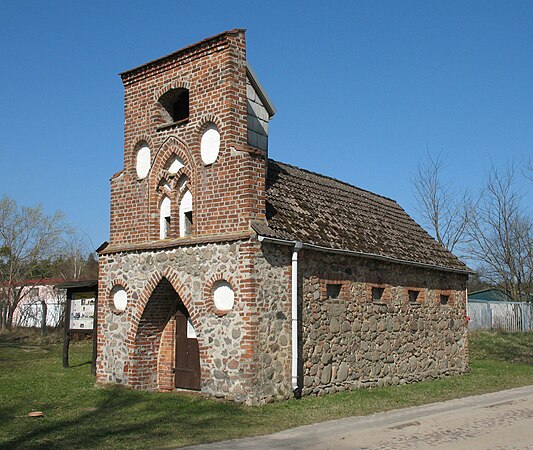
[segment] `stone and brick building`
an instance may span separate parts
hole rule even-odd
[[[367,386],[403,383],[461,373],[468,369],[467,327],[465,322],[467,266],[439,245],[392,200],[330,178],[268,159],[268,125],[276,110],[246,60],[245,31],[230,30],[121,74],[125,92],[124,168],[111,178],[111,229],[109,245],[100,248],[97,381],[153,390],[192,389],[253,404],[298,395],[316,395]]]

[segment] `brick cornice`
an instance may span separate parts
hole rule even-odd
[[[235,36],[245,33],[246,29],[235,29],[231,30],[228,30],[185,47],[177,51],[126,71],[119,74],[125,84],[133,82],[140,73],[144,77],[152,70],[157,68],[160,69],[175,60],[193,56],[200,52],[205,51],[205,48],[225,40],[229,36]]]
[[[255,232],[250,231],[240,233],[208,236],[167,239],[134,244],[122,245],[110,245],[103,250],[100,255],[128,252],[132,251],[155,250],[159,250],[187,246],[192,246],[200,244],[204,244],[226,242],[230,242],[249,239],[256,235]]]

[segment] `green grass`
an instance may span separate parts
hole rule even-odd
[[[208,399],[198,395],[138,392],[122,388],[97,388],[90,374],[91,342],[74,342],[71,347],[71,368],[64,370],[61,366],[61,345],[52,341],[39,341],[13,338],[7,335],[0,335],[0,448],[26,448],[31,449],[54,448],[167,448],[268,433],[300,425],[355,415],[360,415],[525,385],[533,383],[533,333],[478,333],[470,336],[471,374],[415,384],[343,393],[317,398],[307,398],[255,407],[248,407],[230,402]],[[28,419],[27,414],[33,410],[44,411],[45,417]]]

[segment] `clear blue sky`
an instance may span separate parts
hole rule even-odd
[[[223,30],[239,27],[247,29],[248,59],[279,111],[270,125],[270,157],[323,173],[397,200],[410,213],[416,217],[410,179],[420,159],[424,159],[427,147],[433,154],[442,150],[450,163],[449,174],[456,182],[477,190],[488,167],[511,160],[520,163],[533,155],[533,1],[430,2],[426,1],[340,1],[336,2],[250,1],[48,1],[3,0],[0,18],[0,120],[2,135],[0,193],[9,195],[25,206],[41,203],[49,213],[61,209],[69,221],[89,235],[95,247],[109,237],[109,177],[122,168],[123,117],[122,86],[117,74]],[[527,200],[533,204],[531,191]]]

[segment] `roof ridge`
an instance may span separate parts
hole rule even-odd
[[[401,208],[397,201],[391,198],[354,185],[334,177],[322,174],[290,164],[269,158],[269,161],[272,161],[274,163],[284,165],[289,167],[295,169],[323,178],[333,181],[338,183],[373,195],[387,200],[393,202]]]

